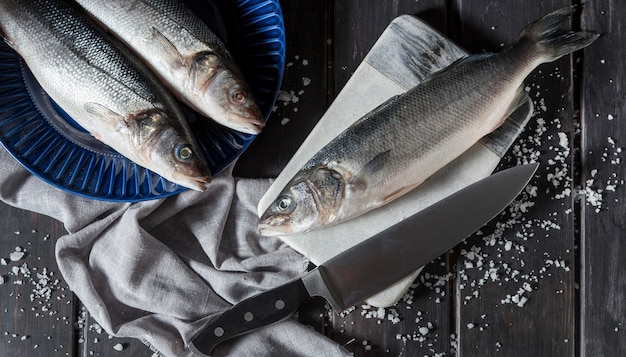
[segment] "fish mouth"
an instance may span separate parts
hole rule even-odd
[[[288,223],[288,218],[284,217],[270,217],[266,218],[261,218],[257,226],[259,234],[263,236],[273,236],[286,235],[292,233],[292,229]]]
[[[236,113],[230,112],[228,115],[228,122],[237,127],[237,131],[238,130],[245,133],[256,135],[260,133],[265,126],[265,122],[260,114],[258,115],[253,114],[247,115],[241,115]]]
[[[275,229],[278,227],[265,224],[259,224],[258,229],[259,234],[266,237],[282,235],[287,234],[287,232],[283,232],[283,231],[279,229]]]
[[[173,178],[174,182],[178,184],[187,188],[202,192],[206,191],[207,187],[211,180],[209,176],[200,176],[194,177],[181,174],[177,173],[173,173]]]

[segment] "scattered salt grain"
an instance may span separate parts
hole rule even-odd
[[[114,344],[113,349],[119,352],[123,350],[124,348],[124,346],[120,343],[119,343],[115,345]]]
[[[283,118],[281,121],[281,125],[285,125],[290,122],[290,119],[288,118]]]
[[[16,247],[14,252],[10,253],[10,255],[9,257],[11,261],[16,262],[22,259],[25,255],[25,253],[22,248],[18,246],[19,247]]]

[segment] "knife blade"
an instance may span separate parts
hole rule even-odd
[[[301,304],[313,296],[320,296],[326,299],[335,311],[340,312],[386,288],[446,252],[492,219],[511,203],[527,184],[537,169],[538,164],[527,164],[503,170],[477,182],[443,199],[395,225],[328,260],[299,279],[249,298],[237,304],[214,319],[191,340],[189,347],[194,352],[209,355],[218,344],[226,340],[287,318],[299,308]]]

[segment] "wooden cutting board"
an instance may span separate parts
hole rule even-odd
[[[378,40],[324,115],[260,201],[258,207],[259,216],[265,211],[303,164],[332,139],[362,116],[392,96],[399,94],[416,85],[433,73],[449,65],[458,59],[467,55],[465,51],[425,23],[413,16],[403,15],[393,20]],[[485,137],[462,155],[432,176],[425,182],[412,191],[389,204],[344,223],[306,233],[279,237],[318,265],[409,216],[414,214],[454,192],[491,174],[506,151],[515,140],[532,114],[532,104],[529,99],[526,104],[513,113],[498,130]],[[408,289],[422,268],[367,300],[370,305],[378,307],[387,307],[397,302]],[[418,231],[414,239],[420,239]]]

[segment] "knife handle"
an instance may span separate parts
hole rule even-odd
[[[310,296],[301,279],[298,279],[268,291],[264,292],[242,301],[220,315],[203,328],[191,341],[189,347],[193,352],[209,355],[217,345],[226,340],[252,331],[264,326],[278,322],[292,315]]]

